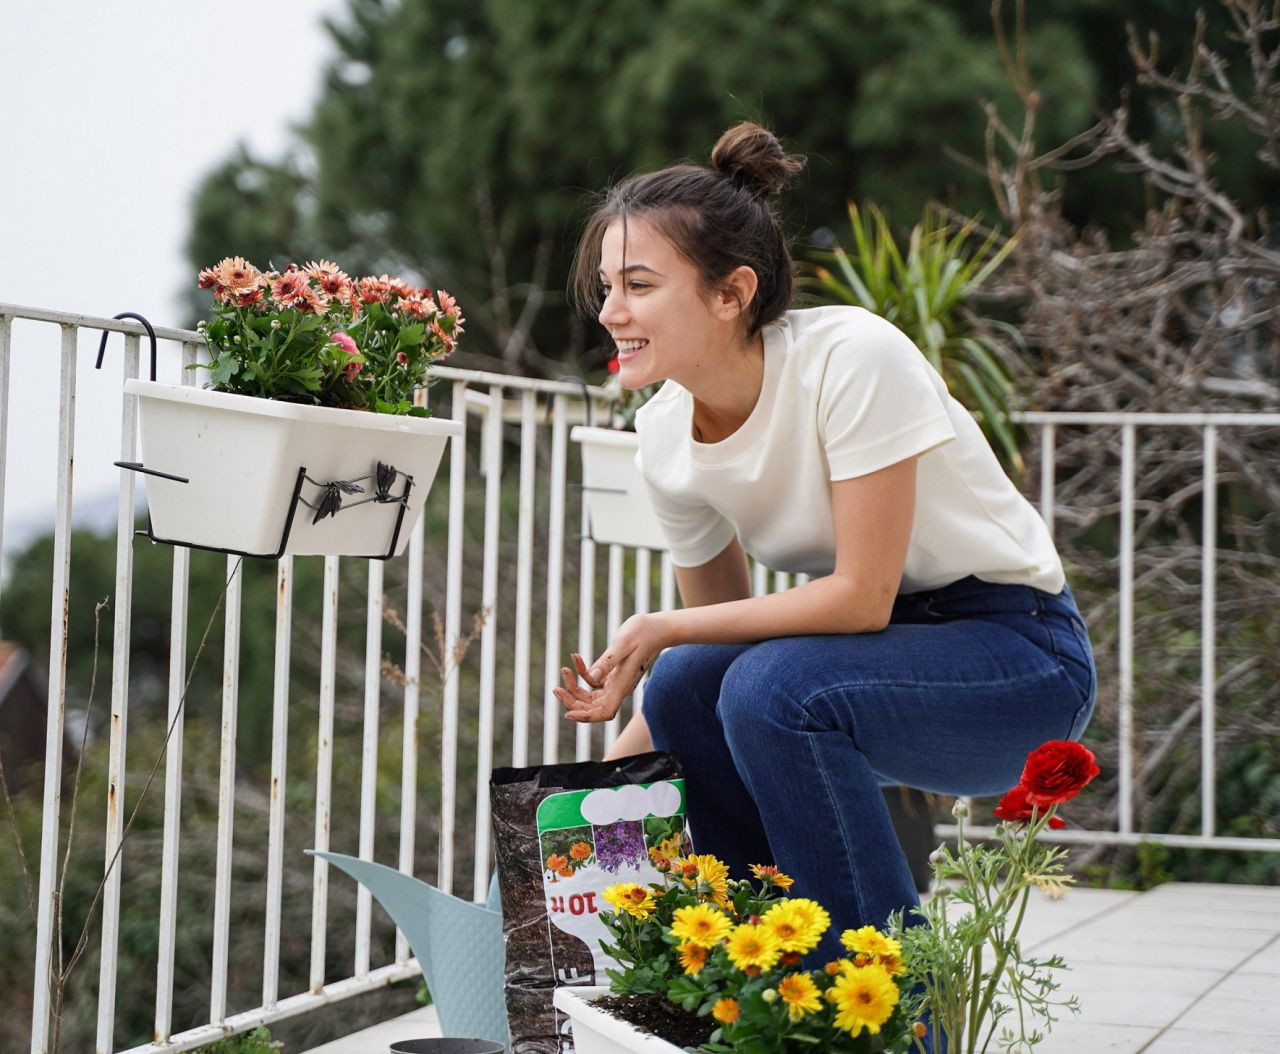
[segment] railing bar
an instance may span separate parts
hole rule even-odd
[[[650,611],[651,593],[651,554],[648,549],[642,548],[635,551],[635,599],[634,610],[636,614],[646,614]],[[643,703],[644,677],[633,692],[632,715],[640,713]]]
[[[666,611],[675,609],[677,592],[674,571],[674,566],[669,550],[663,550],[661,557],[660,602],[660,610]]]
[[[418,729],[421,688],[421,647],[423,615],[425,519],[423,515],[411,534],[408,550],[408,583],[406,601],[404,675],[400,820],[398,868],[404,874],[413,875],[416,837]],[[407,963],[412,952],[403,933],[397,927],[395,949],[396,963]]]
[[[517,545],[512,751],[512,766],[522,767],[528,765],[529,743],[529,711],[531,638],[532,570],[534,555],[534,512],[537,439],[536,434],[536,392],[526,390],[521,396],[521,424]]]
[[[320,852],[329,850],[332,800],[333,744],[336,687],[337,633],[340,557],[328,556],[324,559],[318,725],[316,759],[316,790],[313,847]],[[326,947],[328,895],[328,863],[319,857],[313,859],[312,920],[310,978],[310,991],[319,992],[324,988]]]
[[[0,315],[10,315],[28,320],[48,322],[65,326],[138,336],[146,336],[146,331],[139,323],[105,317],[0,303]],[[168,341],[204,343],[204,336],[196,331],[170,327],[154,326],[154,331],[159,339]]]
[[[543,394],[581,398],[583,394],[583,386],[576,382],[555,381],[482,371],[475,371],[443,366],[431,366],[427,373],[433,379],[450,380],[463,384],[480,385],[525,391],[532,391]],[[587,386],[587,391],[592,399],[606,403],[611,396],[603,387]],[[4,305],[0,305],[0,311],[4,311]]]
[[[463,582],[463,557],[466,468],[466,384],[460,380],[452,386],[452,419],[462,425],[462,433],[452,439],[450,449],[449,503],[445,612],[445,639],[447,654],[440,657],[446,671],[442,691],[441,765],[441,811],[437,884],[445,893],[451,893],[453,886],[455,824],[460,671],[453,659],[453,652],[460,641]]]
[[[163,824],[159,931],[158,935],[156,1011],[154,1033],[158,1043],[168,1042],[171,1032],[177,921],[177,891],[180,843],[185,691],[190,550],[176,545],[171,549],[173,556],[172,568],[167,728],[172,729],[166,750],[165,771],[165,804]],[[182,346],[182,366],[196,361],[196,344],[188,342]],[[188,384],[194,383],[193,371],[183,370],[183,379]]]
[[[485,511],[482,579],[482,605],[485,611],[485,621],[481,633],[481,660],[477,738],[477,754],[473,888],[473,900],[483,901],[487,894],[489,870],[489,801],[488,786],[492,765],[494,713],[496,688],[497,600],[503,451],[502,434],[503,388],[495,386],[489,391],[490,409],[483,426],[485,430]]]
[[[779,571],[774,573],[773,580],[773,592],[778,593],[787,591],[791,586],[791,574]]]
[[[31,1054],[44,1054],[49,1045],[51,964],[54,911],[54,878],[58,866],[64,725],[65,721],[67,628],[69,607],[72,492],[71,463],[74,449],[75,383],[77,334],[74,327],[63,325],[61,344],[55,527],[52,572],[50,650],[48,680],[44,782],[33,997]]]
[[[1051,421],[1044,424],[1041,431],[1041,473],[1040,512],[1051,538],[1055,532],[1056,440],[1056,424]]]
[[[760,561],[752,561],[753,566],[752,583],[753,596],[764,596],[768,591],[768,570]]]
[[[797,587],[805,584],[810,580],[810,575],[803,573],[797,573],[795,576],[795,584]]]
[[[590,536],[589,529],[590,518],[587,501],[583,498],[581,506],[579,605],[577,651],[588,664],[594,660],[595,632],[596,562],[597,545]],[[589,723],[575,723],[575,760],[580,762],[591,759],[593,726]]]
[[[135,474],[122,469],[117,499],[116,571],[113,610],[113,643],[106,827],[104,837],[104,884],[101,907],[102,916],[96,1045],[99,1052],[109,1054],[113,1047],[119,936],[125,792],[131,608],[132,596]],[[125,394],[122,403],[120,461],[135,461],[137,399]],[[127,334],[122,372],[125,379],[136,374],[140,348],[139,337]]]
[[[373,861],[376,815],[377,768],[380,707],[384,562],[371,559],[368,564],[366,619],[366,638],[359,835],[359,858]],[[357,883],[354,971],[356,976],[363,977],[370,971],[372,895],[363,883]]]
[[[211,971],[210,1022],[221,1023],[226,1017],[229,961],[230,895],[232,875],[236,763],[236,741],[240,639],[240,621],[243,577],[238,571],[242,557],[227,556],[226,567],[228,584],[226,594],[218,811],[214,900],[213,953]]]
[[[560,719],[560,705],[552,693],[559,681],[559,673],[563,660],[561,653],[563,610],[563,594],[568,441],[568,427],[566,422],[569,400],[566,394],[556,394],[552,411],[549,493],[546,618],[543,698],[542,764],[558,761]]]
[[[420,969],[415,959],[406,964],[394,964],[374,970],[365,978],[348,978],[325,986],[317,993],[302,993],[279,1000],[273,1009],[260,1008],[228,1016],[222,1025],[206,1024],[175,1034],[169,1042],[153,1042],[121,1051],[116,1054],[180,1054],[227,1038],[229,1033],[242,1033],[261,1025],[267,1025],[335,1004],[349,998],[377,990],[420,975]]]
[[[1212,838],[1216,828],[1216,753],[1215,749],[1216,715],[1215,673],[1216,667],[1216,565],[1217,531],[1217,428],[1209,424],[1204,430],[1203,441],[1204,478],[1203,482],[1201,671],[1201,752],[1202,760],[1201,793],[1202,835]]]
[[[1134,423],[1125,423],[1122,429],[1120,576],[1119,625],[1118,629],[1120,689],[1118,738],[1119,742],[1119,822],[1121,834],[1133,831],[1133,717],[1132,713],[1133,671],[1134,537],[1136,436]]]
[[[1259,838],[1219,836],[1208,838],[1201,835],[1181,835],[1139,831],[1126,833],[1110,831],[1093,831],[1077,829],[1052,830],[1045,828],[1038,837],[1045,842],[1108,846],[1131,846],[1154,844],[1177,848],[1274,853],[1280,852],[1280,838]],[[987,840],[996,837],[996,829],[991,826],[971,826],[966,823],[964,830],[965,838]],[[937,838],[954,840],[956,833],[955,825],[938,825],[933,833]]]
[[[273,710],[266,901],[265,910],[262,1005],[268,1009],[274,1006],[278,997],[284,850],[285,798],[287,770],[288,707],[290,684],[291,636],[293,581],[293,556],[286,556],[277,563],[275,644],[273,690]]]
[[[12,319],[6,315],[0,314],[0,553],[3,553],[5,489],[7,458],[7,435],[10,418],[8,408],[11,350]],[[0,583],[1,590],[4,583]]]
[[[606,643],[612,640],[622,622],[624,599],[624,563],[625,551],[623,546],[614,544],[609,546],[606,615]],[[616,740],[621,728],[621,711],[605,724],[603,736],[604,751],[608,751]]]

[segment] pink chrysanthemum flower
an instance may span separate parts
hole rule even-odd
[[[320,289],[330,297],[343,298],[347,295],[351,285],[351,281],[348,275],[335,263],[323,259],[317,262],[309,262],[304,270],[316,283]]]
[[[443,290],[438,290],[436,298],[442,312],[455,318],[460,325],[463,320],[455,297]]]
[[[318,314],[322,313],[327,309],[329,301],[323,293],[316,289],[304,284],[303,288],[297,295],[291,306],[300,312]],[[282,277],[289,278],[289,274]]]
[[[408,296],[400,299],[397,305],[397,310],[418,319],[425,319],[433,317],[436,312],[436,307],[431,301],[415,296]]]
[[[414,297],[418,291],[403,278],[390,278],[383,274],[382,279],[387,285],[389,292],[401,298]]]
[[[366,304],[382,302],[387,299],[389,292],[389,286],[385,276],[381,278],[370,276],[359,278],[358,285],[360,300]]]
[[[454,336],[443,329],[437,321],[430,322],[430,329],[442,342],[444,349],[442,353],[442,357],[449,355],[453,350],[456,344],[456,340]]]
[[[197,284],[198,288],[205,289],[216,289],[219,285],[219,278],[217,269],[214,267],[209,267],[199,272]]]
[[[296,271],[287,271],[286,273],[274,278],[271,282],[271,292],[275,300],[284,307],[291,307],[296,305],[305,292],[309,290],[308,279],[304,273]]]
[[[242,292],[235,296],[237,305],[243,307],[250,306],[262,300],[264,295],[264,290],[260,287],[254,289]]]
[[[248,292],[262,285],[262,276],[258,269],[240,257],[228,257],[219,262],[214,268],[215,280],[230,293],[237,295]]]
[[[410,361],[408,353],[401,351],[397,352],[396,359],[399,364],[406,367]]]

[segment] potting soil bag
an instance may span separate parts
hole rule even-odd
[[[600,895],[611,885],[630,881],[645,885],[662,879],[651,862],[649,849],[663,847],[667,854],[690,851],[686,832],[683,771],[673,754],[653,752],[609,762],[588,762],[493,770],[490,787],[492,822],[502,904],[505,951],[505,990],[512,1054],[568,1054],[574,1050],[566,1018],[551,1002],[557,986],[609,984],[604,970],[617,964],[600,950],[599,941],[609,936],[597,914],[608,907]]]

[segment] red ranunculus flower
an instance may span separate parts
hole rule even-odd
[[[1027,800],[1027,789],[1020,784],[1006,793],[994,810],[994,815],[999,819],[1007,821],[1021,821],[1028,822],[1032,820],[1032,806]],[[1065,826],[1065,821],[1055,815],[1049,819],[1048,826],[1052,829],[1059,829]]]
[[[1073,798],[1101,772],[1092,752],[1079,743],[1068,741],[1050,741],[1035,749],[1028,757],[1020,782],[1025,789],[1028,803],[1041,809]]]

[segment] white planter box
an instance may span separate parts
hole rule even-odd
[[[373,473],[379,461],[402,472],[388,490],[395,497],[404,492],[407,476],[413,477],[394,552],[403,553],[432,483],[448,438],[462,435],[462,424],[451,420],[412,417],[284,403],[185,386],[130,379],[124,391],[138,399],[143,468],[187,479],[186,483],[144,473],[153,536],[158,540],[251,555],[274,556],[281,545],[300,468],[317,484],[355,480]],[[380,557],[388,555],[400,508],[399,502],[373,502],[345,508],[375,493],[374,480],[360,481],[363,493],[342,495],[342,510],[313,524],[314,510],[298,502],[283,555],[353,555]],[[317,505],[324,488],[303,481],[300,496]]]
[[[608,986],[557,987],[554,996],[554,1006],[570,1017],[575,1054],[682,1054],[682,1048],[651,1035],[639,1031],[629,1024],[594,1006],[593,1000],[610,993]]]
[[[583,470],[583,496],[587,505],[591,537],[595,542],[661,550],[667,547],[666,541],[649,499],[644,481],[635,462],[638,445],[637,434],[604,428],[577,426],[571,430],[570,437],[581,445]]]

